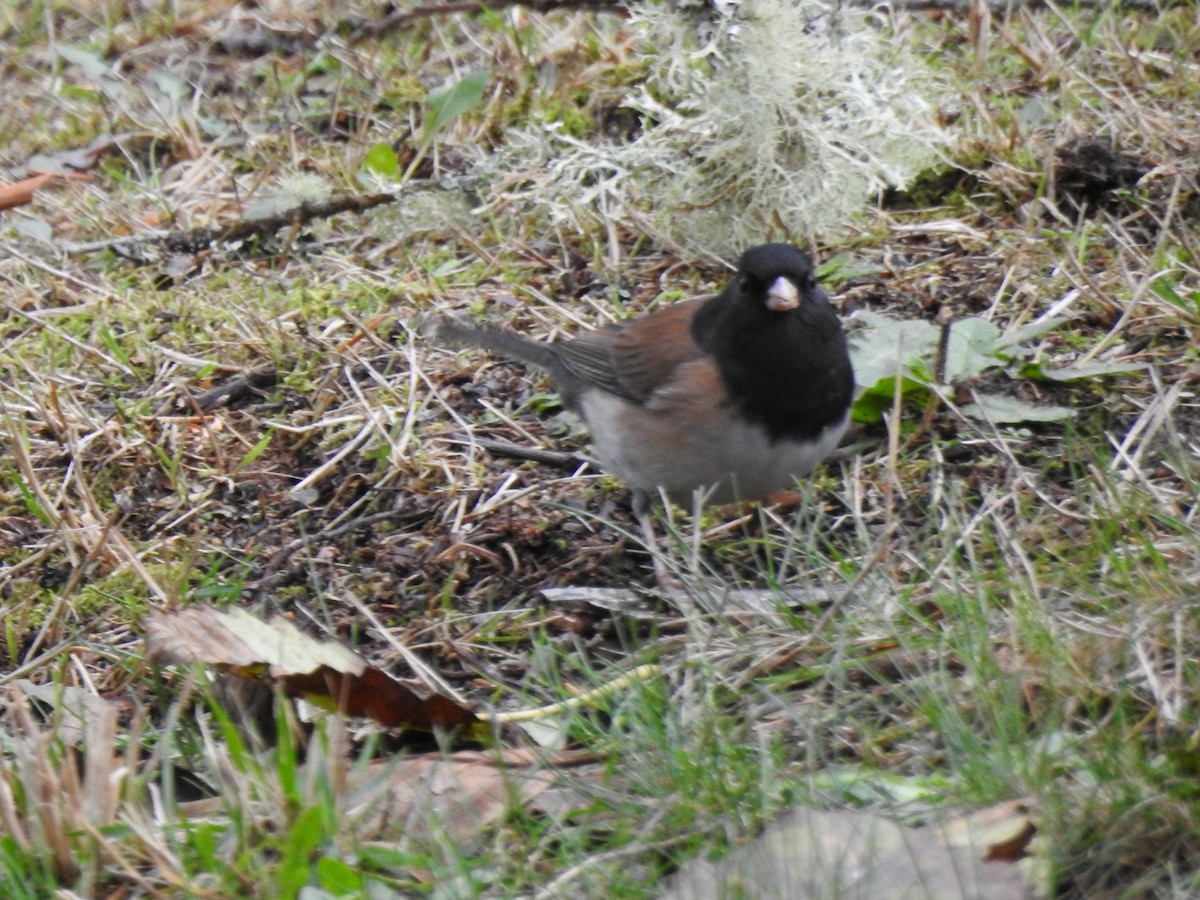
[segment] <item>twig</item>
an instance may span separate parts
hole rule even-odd
[[[948,355],[948,350],[953,318],[948,306],[943,306],[937,315],[937,323],[940,329],[934,364],[934,380],[921,420],[900,449],[901,454],[906,452],[920,440],[931,427],[942,398],[940,389],[946,386],[945,378]]]
[[[1108,8],[1132,12],[1154,12],[1172,6],[1178,6],[1193,2],[1193,0],[1073,0],[1081,8]],[[903,11],[941,11],[964,14],[977,7],[976,0],[891,0],[884,5]],[[1053,8],[1057,5],[1055,0],[983,0],[982,6],[995,15],[1018,11]],[[851,0],[851,5],[873,7],[879,5],[878,0]]]
[[[500,9],[512,6],[523,6],[536,12],[543,13],[561,9],[591,9],[595,11],[624,13],[628,4],[611,0],[532,0],[516,3],[511,0],[449,0],[449,2],[422,4],[409,9],[398,10],[374,22],[364,22],[358,21],[345,23],[352,43],[381,38],[415,19],[435,16],[477,12],[484,9]]]
[[[511,0],[447,0],[447,2],[421,4],[408,9],[398,10],[376,21],[357,19],[344,20],[336,30],[348,34],[352,43],[380,39],[397,30],[415,19],[519,6],[541,13],[567,9],[579,9],[624,14],[633,3],[614,0],[526,0],[522,3]],[[954,14],[963,14],[980,7],[975,0],[891,0],[884,5],[900,11],[943,11]],[[1074,0],[1082,8],[1111,8],[1132,12],[1154,12],[1168,7],[1183,5],[1194,0]],[[983,0],[982,7],[993,14],[1004,14],[1024,9],[1029,10],[1055,7],[1055,0]],[[850,5],[873,8],[880,5],[880,0],[850,0]]]
[[[584,465],[591,464],[595,462],[582,454],[566,451],[554,451],[520,445],[488,438],[469,438],[454,436],[444,440],[463,445],[474,444],[495,455],[536,462],[574,472]]]
[[[391,193],[345,194],[319,201],[307,202],[275,215],[249,219],[242,219],[227,225],[173,232],[159,239],[166,248],[179,252],[196,252],[217,243],[227,243],[245,240],[253,237],[273,235],[277,231],[318,219],[328,218],[344,212],[362,213],[374,207],[395,201],[398,195]]]
[[[278,380],[278,372],[274,366],[268,366],[251,371],[247,374],[215,386],[199,394],[192,398],[196,408],[203,412],[208,412],[220,407],[231,406],[245,399],[262,396],[264,391],[275,386]]]
[[[372,194],[344,194],[322,200],[303,203],[275,215],[239,220],[226,225],[169,232],[153,231],[83,243],[54,244],[55,252],[71,255],[79,255],[134,246],[159,244],[173,252],[182,253],[196,253],[217,244],[240,241],[255,237],[267,237],[285,228],[295,228],[314,220],[328,218],[344,212],[362,213],[377,206],[396,201],[398,195],[394,193],[376,193]]]

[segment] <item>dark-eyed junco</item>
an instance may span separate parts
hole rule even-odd
[[[811,258],[793,246],[773,242],[745,251],[732,280],[718,296],[685,301],[563,341],[538,343],[515,334],[442,319],[429,330],[435,338],[483,347],[547,371],[567,407],[583,416],[602,465],[634,489],[635,510],[646,510],[646,497],[662,489],[671,501],[690,506],[695,489],[709,489],[702,501],[712,504],[759,499],[789,486],[834,450],[847,424],[854,380],[846,341],[837,314],[815,280]]]

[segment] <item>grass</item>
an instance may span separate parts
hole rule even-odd
[[[333,896],[650,896],[691,856],[721,856],[792,805],[879,810],[908,822],[1022,797],[1035,809],[1035,889],[1057,897],[1192,897],[1200,888],[1199,701],[1197,350],[1200,345],[1198,26],[1189,5],[1152,14],[1103,9],[1017,11],[979,31],[957,16],[897,18],[894,33],[944,81],[949,169],[859,212],[846,232],[820,236],[832,291],[843,304],[904,319],[984,317],[1005,331],[1054,311],[1066,319],[1031,346],[1038,364],[1140,363],[1146,374],[1052,382],[1004,365],[946,391],[946,403],[885,404],[845,456],[804,485],[796,508],[663,514],[664,554],[686,590],[678,596],[543,600],[545,586],[631,587],[650,581],[623,489],[610,478],[491,455],[470,438],[584,451],[586,441],[536,377],[502,361],[428,346],[416,333],[423,315],[454,309],[532,334],[564,333],[715,287],[725,275],[711,260],[671,251],[635,219],[555,219],[522,179],[497,189],[477,178],[529,126],[562,119],[574,138],[624,127],[614,105],[646,75],[622,20],[579,13],[495,12],[418,20],[388,39],[303,41],[311,23],[376,12],[313,2],[255,12],[299,41],[298,50],[227,52],[214,42],[248,26],[212,4],[186,3],[146,16],[118,3],[50,3],[0,5],[8,45],[2,181],[17,181],[30,155],[83,146],[105,132],[127,135],[85,179],[53,182],[0,221],[0,596],[4,697],[0,723],[0,889],[5,896],[295,896],[303,886]],[[479,708],[521,709],[561,701],[652,661],[660,673],[550,721],[566,743],[535,768],[553,775],[555,788],[530,800],[520,793],[529,772],[507,758],[508,813],[465,826],[436,803],[401,800],[402,766],[425,753],[465,749],[451,737],[391,733],[329,716],[305,723],[287,702],[258,699],[266,740],[245,731],[241,691],[206,672],[150,667],[139,632],[145,611],[202,603],[284,612],[311,633],[348,643],[381,669],[407,676],[401,644]],[[370,150],[386,144],[403,171],[422,143],[429,94],[484,66],[493,73],[477,103],[444,122],[397,203],[232,246],[165,249],[154,233],[235,221],[263,201],[288,204],[313,190],[356,191]],[[1081,202],[1058,149],[1090,135],[1145,163],[1143,179]],[[958,414],[979,391],[1075,410],[1068,423],[994,425]],[[275,378],[204,410],[205,392],[267,367]],[[507,726],[489,753],[535,746],[530,732]],[[774,591],[766,611],[724,592],[728,586]]]

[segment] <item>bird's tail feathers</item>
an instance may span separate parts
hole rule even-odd
[[[440,317],[421,330],[423,335],[436,341],[443,341],[463,346],[477,346],[521,362],[544,369],[552,375],[557,375],[563,371],[563,364],[550,345],[533,341],[513,333],[490,328],[473,326],[448,317]]]

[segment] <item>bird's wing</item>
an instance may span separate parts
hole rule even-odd
[[[583,389],[596,388],[637,404],[641,400],[625,388],[616,367],[611,339],[605,337],[605,330],[585,334],[567,341],[558,342],[548,345],[567,375],[570,383],[563,383],[560,387],[574,398]]]
[[[674,377],[678,367],[703,355],[691,336],[691,319],[703,298],[670,305],[625,322],[617,323],[554,346],[556,355],[571,373],[588,384],[635,403],[643,404]]]

